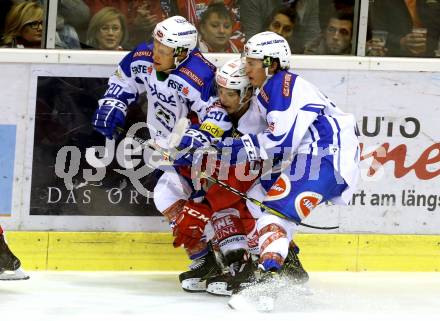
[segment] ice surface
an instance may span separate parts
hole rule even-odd
[[[274,312],[264,314],[251,311],[234,311],[227,306],[228,298],[214,296],[204,293],[193,294],[182,291],[178,282],[177,273],[101,272],[30,272],[31,279],[27,281],[0,281],[0,321],[23,320],[27,321],[102,320],[110,321],[153,320],[231,321],[240,320],[292,320],[317,320],[321,321],[334,320],[406,320],[440,320],[440,273],[384,273],[362,272],[358,273],[342,272],[312,272],[307,291],[288,291],[277,299]]]

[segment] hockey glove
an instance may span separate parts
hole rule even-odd
[[[256,161],[260,159],[259,144],[256,136],[254,135],[247,134],[237,139],[227,138],[214,144],[214,147],[219,151],[220,155],[223,155],[222,160],[229,160],[230,164],[233,165],[240,163],[244,163],[248,161]]]
[[[109,139],[112,139],[118,136],[116,129],[124,126],[127,107],[121,102],[117,100],[113,99],[101,99],[99,102],[99,107],[96,111],[93,120],[92,124],[94,129]]]
[[[178,150],[174,161],[174,165],[181,166],[186,166],[191,165],[194,161],[196,162],[201,160],[199,156],[203,153],[196,153],[196,156],[199,155],[196,160],[193,159],[195,154],[196,150],[209,146],[210,142],[208,138],[201,132],[194,127],[193,127],[186,130],[179,144],[176,149]]]
[[[203,235],[205,227],[213,213],[208,205],[201,203],[196,203],[190,199],[184,206],[182,210],[177,217],[173,229],[173,235],[175,238],[173,244],[174,247],[178,247],[182,245],[186,248],[192,248],[199,243]]]

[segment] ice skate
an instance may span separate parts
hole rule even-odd
[[[222,269],[217,262],[214,251],[210,250],[207,255],[193,261],[193,262],[190,266],[190,270],[182,273],[179,276],[179,280],[181,283],[182,289],[188,292],[206,292],[206,279],[214,277],[219,275],[222,273]]]
[[[0,280],[25,280],[30,279],[28,275],[24,273],[22,269],[20,269],[21,263],[19,259],[12,253],[7,244],[4,238],[3,234],[0,234]]]
[[[252,260],[245,252],[245,250],[238,250],[225,256],[226,262],[231,262],[229,265],[229,270],[225,273],[221,275],[208,279],[206,283],[207,287],[206,292],[214,295],[227,296],[231,296],[233,292],[238,290],[240,288],[255,283],[256,279],[255,277],[256,265]]]
[[[299,253],[299,249],[295,244],[290,244],[288,254],[280,271],[280,276],[288,278],[292,282],[297,284],[301,284],[305,283],[309,280],[309,276],[303,267],[301,263],[297,254]]]

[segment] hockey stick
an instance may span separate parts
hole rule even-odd
[[[321,227],[310,225],[305,223],[299,222],[294,221],[281,212],[270,207],[264,204],[256,199],[221,181],[214,177],[207,175],[204,171],[199,174],[203,178],[214,184],[218,184],[227,190],[253,203],[266,211],[271,214],[279,217],[293,222],[296,224],[313,229],[330,230],[339,228],[339,226]],[[167,160],[171,162],[173,161],[173,156],[167,151],[166,151],[152,140],[146,140],[134,135],[129,137],[141,145],[146,146],[158,152]],[[189,153],[193,153],[195,150],[189,150]]]

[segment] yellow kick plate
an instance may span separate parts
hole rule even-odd
[[[24,268],[28,270],[35,270],[122,271],[126,270],[147,271],[180,271],[188,269],[189,262],[183,249],[172,248],[172,237],[170,233],[114,232],[14,232],[8,231],[6,235],[11,248],[21,260]],[[440,236],[424,235],[310,234],[298,234],[295,239],[300,248],[300,258],[307,271],[440,271]]]

